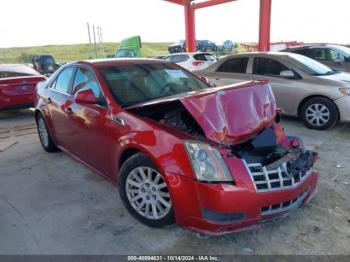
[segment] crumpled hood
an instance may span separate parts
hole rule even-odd
[[[209,92],[201,92],[193,96],[187,96],[180,98],[181,103],[191,114],[202,128],[205,134],[208,139],[221,144],[225,143],[234,144],[246,141],[273,123],[276,113],[276,104],[274,96],[270,86],[267,81],[252,81],[239,84],[214,88]]]

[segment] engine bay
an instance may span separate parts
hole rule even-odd
[[[191,115],[178,100],[174,102],[168,103],[159,105],[159,104],[149,106],[141,108],[132,109],[133,112],[137,114],[173,128],[179,131],[183,132],[200,139],[204,139],[205,135],[203,130]]]
[[[227,149],[231,152],[227,157],[236,157],[245,160],[247,164],[254,163],[259,163],[268,170],[273,170],[285,163],[291,172],[307,172],[312,166],[315,153],[304,149],[302,146],[292,147],[287,147],[280,145],[277,141],[275,131],[272,126],[264,129],[252,138],[247,141],[235,145],[225,144],[215,144],[219,147]],[[143,107],[130,109],[133,113],[152,120],[160,124],[174,129],[192,136],[196,139],[214,144],[206,136],[203,130],[194,118],[178,100],[166,103],[150,105]],[[294,139],[292,136],[288,139]]]

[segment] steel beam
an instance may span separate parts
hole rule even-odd
[[[185,13],[185,20],[186,40],[186,52],[194,52],[196,51],[196,47],[195,28],[195,10],[189,3],[187,6],[186,4],[184,9]]]
[[[238,0],[208,0],[206,1],[197,3],[193,3],[192,7],[193,6],[196,9],[198,9],[212,6],[226,3],[236,1]]]
[[[270,49],[270,37],[271,17],[271,10],[272,0],[260,0],[260,12],[259,33],[259,43],[258,47],[259,51],[269,51]]]

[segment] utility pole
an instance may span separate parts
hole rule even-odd
[[[90,27],[88,21],[87,23],[88,36],[89,40],[89,59],[93,58],[92,57],[92,51],[91,40]]]
[[[96,40],[95,29],[95,25],[93,25],[93,30],[94,40],[94,44],[95,58],[97,58],[97,47]]]
[[[100,46],[101,56],[104,57],[103,40],[101,39],[103,39],[102,36],[102,29],[103,28],[99,27],[99,32],[100,42]]]

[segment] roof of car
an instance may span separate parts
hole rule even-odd
[[[160,59],[148,58],[106,58],[102,59],[94,59],[78,61],[69,64],[76,64],[76,63],[92,65],[101,66],[112,66],[116,64],[132,64],[157,63],[166,63],[166,61]]]
[[[278,52],[272,51],[270,52],[249,52],[234,54],[226,56],[227,57],[231,57],[248,56],[263,56],[268,55],[277,56],[281,56],[290,55],[290,53],[286,52]]]
[[[209,52],[180,52],[178,53],[173,53],[168,55],[168,56],[181,55],[188,55],[203,54],[212,54]]]
[[[342,45],[330,44],[325,44],[319,43],[321,44],[306,44],[297,46],[289,47],[283,50],[295,50],[307,48],[311,48],[326,47],[335,47],[335,48],[339,46],[340,46]]]

